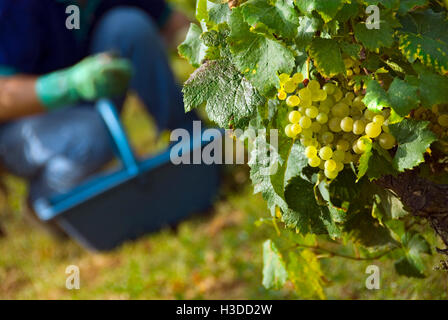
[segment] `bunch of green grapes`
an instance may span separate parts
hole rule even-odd
[[[287,74],[279,74],[280,86],[277,97],[280,101],[284,101],[291,110],[288,115],[289,124],[285,128],[285,134],[292,139],[300,139],[301,144],[306,147],[305,154],[311,167],[319,167],[328,179],[335,179],[340,171],[344,170],[344,165],[352,162],[357,163],[361,154],[366,151],[368,139],[377,141],[382,148],[388,150],[396,146],[396,140],[389,132],[387,120],[390,114],[390,109],[377,113],[368,110],[362,101],[363,95],[356,96],[351,90],[346,92],[331,82],[324,84],[322,88],[318,80],[304,81],[302,73],[295,73],[292,77]]]
[[[342,61],[344,61],[344,63],[346,70],[347,77],[353,77],[351,76],[356,75],[360,74],[361,69],[360,68],[360,62],[358,61],[356,61],[350,58],[346,58]]]
[[[420,108],[414,110],[411,114],[412,117],[418,120],[422,120],[429,121],[429,128],[441,139],[448,137],[448,106],[444,105],[436,105],[431,108],[433,109],[429,109],[422,107],[418,107]]]

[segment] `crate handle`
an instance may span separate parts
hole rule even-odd
[[[109,131],[118,154],[117,155],[120,160],[125,168],[129,173],[133,175],[139,173],[139,168],[135,157],[130,145],[126,134],[124,130],[113,102],[107,99],[102,99],[97,102],[96,107],[97,111],[99,112],[105,123]]]

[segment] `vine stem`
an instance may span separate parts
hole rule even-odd
[[[307,79],[310,79],[310,57],[308,57],[306,61],[306,65]]]
[[[332,257],[334,256],[352,260],[361,261],[365,261],[376,260],[384,256],[394,250],[396,249],[394,248],[388,250],[377,255],[372,257],[364,257],[347,255],[338,253],[334,251],[322,247],[318,245],[313,245],[297,244],[292,247],[289,249],[301,248],[305,248],[315,250],[330,255],[327,257]]]

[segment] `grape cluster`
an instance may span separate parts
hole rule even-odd
[[[429,109],[422,107],[418,107],[420,108],[414,110],[411,114],[415,119],[420,120],[429,121],[429,127],[440,139],[448,137],[448,106],[440,105],[441,106],[436,105],[431,108],[433,109]]]
[[[339,172],[343,170],[344,165],[352,162],[357,163],[361,154],[366,150],[366,139],[375,139],[381,147],[387,150],[393,148],[396,143],[395,139],[389,132],[387,119],[391,110],[385,110],[379,113],[375,113],[367,109],[362,101],[363,95],[356,96],[352,91],[344,92],[341,88],[330,82],[324,84],[322,88],[318,80],[304,81],[302,73],[296,73],[292,76],[283,73],[279,75],[280,85],[277,96],[280,101],[284,101],[291,110],[288,115],[289,124],[285,128],[285,134],[292,139],[300,139],[301,144],[306,147],[305,154],[311,167],[319,167],[328,179],[336,178]]]

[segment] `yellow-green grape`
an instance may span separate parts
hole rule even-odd
[[[438,124],[443,127],[448,127],[448,116],[447,114],[444,114],[440,115],[437,119]]]
[[[396,141],[394,137],[390,134],[384,132],[380,134],[378,140],[380,146],[384,149],[388,150],[394,147],[396,143]]]
[[[328,125],[330,130],[337,133],[342,131],[341,127],[340,126],[341,119],[337,117],[336,117],[329,119]]]
[[[357,154],[361,154],[364,152],[360,149],[359,148],[357,142],[359,141],[354,141],[352,146],[352,150]]]
[[[351,102],[355,97],[355,96],[353,92],[348,92],[345,94],[345,98],[349,99]]]
[[[326,124],[322,124],[321,127],[321,133],[329,131],[328,125]]]
[[[344,165],[342,161],[336,161],[336,170],[339,172],[343,170],[344,169]]]
[[[295,91],[297,87],[297,86],[294,82],[293,80],[289,79],[289,81],[288,79],[284,85],[284,91],[288,93],[291,93]]]
[[[325,161],[325,170],[332,171],[334,171],[336,168],[336,162],[334,160],[330,159],[330,160]]]
[[[352,134],[354,133],[349,133],[345,132],[342,135],[342,139],[346,140],[350,142],[357,138],[356,135]]]
[[[363,120],[355,120],[353,124],[353,133],[357,135],[360,135],[364,133],[365,128],[365,124]]]
[[[312,94],[309,88],[303,88],[299,90],[298,94],[300,99],[305,100],[311,101],[312,99]]]
[[[317,148],[318,144],[319,143],[315,140],[317,139],[309,138],[301,138],[300,140],[302,145],[306,147],[311,146],[313,146]]]
[[[303,138],[312,138],[313,136],[313,131],[309,128],[304,128],[304,129],[301,134]],[[299,122],[300,124],[300,121]]]
[[[321,161],[320,165],[319,163],[319,168],[322,170],[324,170],[324,165],[325,161]]]
[[[339,117],[342,118],[348,116],[350,111],[349,106],[344,103],[337,103],[336,106],[335,104],[331,110],[331,112],[335,117]]]
[[[284,73],[283,73],[279,75],[279,80],[281,85],[284,85],[290,78],[288,74]]]
[[[363,97],[362,96],[358,96],[353,99],[352,106],[353,106],[360,109],[360,110],[364,110],[365,109],[365,105],[362,100],[363,100]]]
[[[347,76],[349,76],[349,77],[353,75],[353,71],[351,69],[347,69],[346,72]]]
[[[319,111],[317,107],[313,106],[312,106],[308,108],[307,108],[305,112],[308,117],[312,119],[316,118],[319,113]]]
[[[318,167],[321,163],[321,159],[319,157],[315,156],[313,157],[308,159],[308,164],[312,167]]]
[[[333,153],[332,149],[328,146],[323,146],[319,151],[319,157],[323,160],[328,160],[332,158]]]
[[[285,128],[285,132],[286,136],[290,138],[294,138],[295,136],[295,135],[292,130],[292,128],[293,124],[288,124]]]
[[[336,86],[332,83],[326,83],[323,87],[322,89],[329,95],[332,95],[334,93]]]
[[[312,146],[308,146],[307,148],[306,146],[305,152],[305,156],[308,158],[312,158],[317,156],[317,151],[316,147]]]
[[[340,88],[337,87],[335,90],[334,94],[333,95],[334,101],[337,102],[342,98],[343,94]]]
[[[325,176],[329,179],[335,179],[337,177],[338,173],[338,171],[336,170],[330,171],[326,169],[324,171]]]
[[[306,108],[305,106],[299,106],[298,110],[301,114],[305,114]]]
[[[382,130],[381,125],[378,124],[374,122],[371,122],[367,124],[365,130],[366,135],[371,138],[375,138],[379,136],[380,135]]]
[[[352,107],[350,110],[350,116],[354,118],[361,118],[363,114],[361,110],[355,107]]]
[[[316,97],[316,101],[322,101],[326,100],[327,96],[327,95],[326,91],[322,90],[318,90],[316,94],[315,92]]]
[[[347,69],[353,67],[355,64],[353,60],[349,58],[346,58],[342,61],[344,61],[344,64]]]
[[[375,113],[367,109],[366,111],[365,109],[364,116],[367,120],[372,121],[374,116],[375,116]]]
[[[321,131],[321,124],[317,122],[312,122],[311,127],[310,125],[310,129],[314,132],[317,133]]]
[[[318,81],[316,80],[311,80],[308,84],[307,86],[309,90],[312,90],[310,91],[315,92],[320,89],[320,85]]]
[[[346,104],[347,106],[351,106],[352,104],[352,99],[351,101],[348,97],[344,97],[340,102]]]
[[[310,118],[306,116],[304,116],[300,118],[299,122],[300,126],[304,129],[306,129],[310,127],[312,122]]]
[[[295,136],[302,132],[302,127],[298,124],[292,124],[291,130],[294,135]]]
[[[341,129],[345,132],[350,132],[352,131],[354,122],[352,118],[348,117],[344,117],[341,121],[340,125]]]
[[[301,117],[301,116],[300,112],[296,111],[291,111],[288,116],[289,121],[294,124],[298,123]]]
[[[356,65],[353,69],[353,71],[355,74],[359,74],[360,72],[360,68],[357,66]]]
[[[367,147],[367,145],[364,139],[363,138],[359,138],[356,142],[356,145],[359,150],[360,152],[361,150],[361,153],[365,152],[365,151]]]
[[[300,106],[308,107],[312,106],[312,100],[305,100],[301,99]]]
[[[328,120],[328,117],[326,113],[320,112],[317,116],[316,118],[317,122],[321,124],[325,124]]]
[[[338,161],[342,162],[344,160],[345,156],[345,152],[341,150],[335,150],[333,153],[332,159],[336,160],[334,161]]]
[[[341,140],[338,140],[336,146],[337,150],[343,151],[347,151],[349,149],[350,145],[348,141],[343,139],[339,139]]]
[[[347,164],[351,163],[353,159],[351,158],[353,158],[351,152],[346,152],[345,155],[343,163],[346,164]]]
[[[329,144],[333,142],[334,138],[334,137],[333,133],[332,133],[328,131],[321,133],[321,139],[324,144]]]
[[[294,107],[298,105],[299,105],[300,101],[299,97],[295,95],[293,95],[289,96],[286,100],[286,104],[290,107]]]
[[[383,125],[384,121],[384,116],[382,115],[375,115],[372,120],[375,123],[381,126]]]
[[[277,96],[279,100],[285,100],[287,97],[287,93],[285,91],[282,90],[278,91],[278,92]]]
[[[388,126],[383,124],[382,126],[382,130],[387,133],[391,132],[390,131],[389,127]]]
[[[301,83],[302,81],[303,83],[304,78],[302,74],[303,73],[295,73],[292,78],[293,81],[297,84]]]

